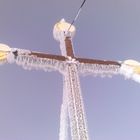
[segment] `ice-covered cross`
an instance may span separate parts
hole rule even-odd
[[[47,71],[55,70],[60,72],[63,76],[63,102],[61,108],[60,124],[60,128],[59,139],[62,140],[68,140],[68,122],[70,122],[71,138],[73,140],[89,140],[88,133],[86,122],[86,116],[84,110],[84,106],[81,91],[79,78],[79,74],[92,74],[102,76],[109,76],[115,74],[121,74],[138,82],[140,82],[140,63],[136,61],[132,60],[127,60],[122,62],[112,61],[108,61],[92,59],[82,58],[75,57],[72,44],[72,39],[75,34],[75,28],[72,24],[72,26],[63,19],[60,22],[56,23],[54,27],[53,34],[55,39],[60,42],[61,55],[56,55],[37,52],[32,51],[28,50],[14,48],[10,48],[8,45],[0,44],[0,64],[7,63],[15,63],[18,65],[23,66],[23,68],[31,70],[32,69],[37,69]]]

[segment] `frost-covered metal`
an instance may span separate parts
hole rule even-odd
[[[24,69],[28,69],[29,70],[34,69],[38,70],[41,69],[39,70],[50,71],[55,71],[53,70],[57,71],[56,70],[62,73],[63,73],[63,72],[65,69],[65,62],[60,61],[55,59],[41,58],[38,57],[33,55],[25,54],[27,55],[21,55],[17,56],[16,60],[15,61],[17,65],[19,65],[23,66]]]
[[[78,66],[78,71],[80,75],[86,75],[101,76],[109,76],[109,77],[113,75],[119,74],[120,66],[118,65],[113,65],[109,64],[111,65],[96,64],[91,64],[79,63]]]
[[[72,140],[87,140],[89,139],[88,136],[86,120],[86,116],[84,110],[84,106],[81,91],[79,79],[78,74],[77,65],[73,63],[74,64],[70,63],[72,64],[67,64],[66,69],[65,75],[67,97],[68,101],[68,109],[70,124],[71,130],[71,134]]]
[[[102,76],[102,77],[106,76],[110,76],[118,74],[124,75],[126,77],[134,80],[140,83],[140,63],[136,61],[132,60],[127,60],[122,62],[112,61],[108,61],[91,59],[79,58],[75,57],[72,44],[72,38],[75,34],[75,27],[71,24],[67,23],[63,18],[61,21],[57,23],[54,27],[53,34],[55,39],[60,42],[61,55],[56,55],[48,54],[37,52],[35,52],[28,50],[14,48],[10,48],[8,45],[0,44],[0,64],[9,63],[15,63],[20,66],[21,66],[25,69],[32,70],[32,69],[48,71],[59,71],[63,76],[63,99],[61,107],[60,121],[60,125],[59,140],[68,140],[69,138],[68,131],[70,127],[71,135],[71,140],[89,140],[87,125],[86,120],[86,115],[84,110],[84,106],[83,99],[80,86],[79,75],[87,75]],[[83,3],[84,4],[85,0]]]

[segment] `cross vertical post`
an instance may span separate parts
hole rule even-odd
[[[72,43],[72,38],[71,37],[67,37],[65,38],[65,42],[66,52],[68,57],[74,58],[74,53]]]
[[[66,23],[68,24],[63,24],[63,28],[61,28],[61,24],[57,25],[59,27],[56,33],[58,36],[57,38],[60,43],[60,48],[64,48],[60,50],[64,50],[65,50],[65,55],[64,52],[64,51],[61,51],[61,53],[66,56],[67,60],[65,71],[64,78],[64,83],[66,87],[66,92],[63,93],[63,96],[66,96],[67,104],[68,114],[70,123],[71,133],[72,140],[88,140],[88,135],[86,123],[84,108],[83,101],[81,93],[80,82],[78,74],[77,66],[76,62],[74,58],[74,55],[72,43],[72,33],[75,32],[75,29],[72,25],[72,29],[74,30],[69,30],[67,33],[67,30],[70,25],[70,24]],[[62,110],[61,114],[65,111],[66,111],[64,107],[62,105],[61,112]],[[63,99],[63,104],[65,104],[65,102]]]

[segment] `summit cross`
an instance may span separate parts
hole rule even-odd
[[[86,115],[84,109],[84,105],[82,96],[81,92],[79,76],[81,74],[90,74],[108,76],[116,74],[121,74],[138,82],[140,82],[139,73],[140,75],[140,63],[134,60],[127,60],[123,62],[119,61],[108,61],[76,57],[73,50],[72,39],[75,34],[75,28],[72,24],[72,26],[64,20],[59,21],[54,27],[53,34],[55,39],[60,42],[61,55],[56,55],[37,52],[22,49],[12,48],[4,44],[0,44],[0,63],[11,63],[15,62],[17,64],[22,66],[26,69],[38,69],[48,71],[52,70],[59,71],[63,76],[63,99],[61,107],[60,123],[60,127],[59,140],[68,140],[68,133],[69,127],[71,132],[71,140],[89,140],[86,119]],[[72,27],[69,29],[70,25]]]

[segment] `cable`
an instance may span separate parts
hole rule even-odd
[[[82,8],[84,5],[86,1],[87,0],[84,0],[81,5],[80,8],[79,8],[77,13],[70,25],[68,29],[68,32],[71,28],[71,27],[77,19],[82,9]]]

